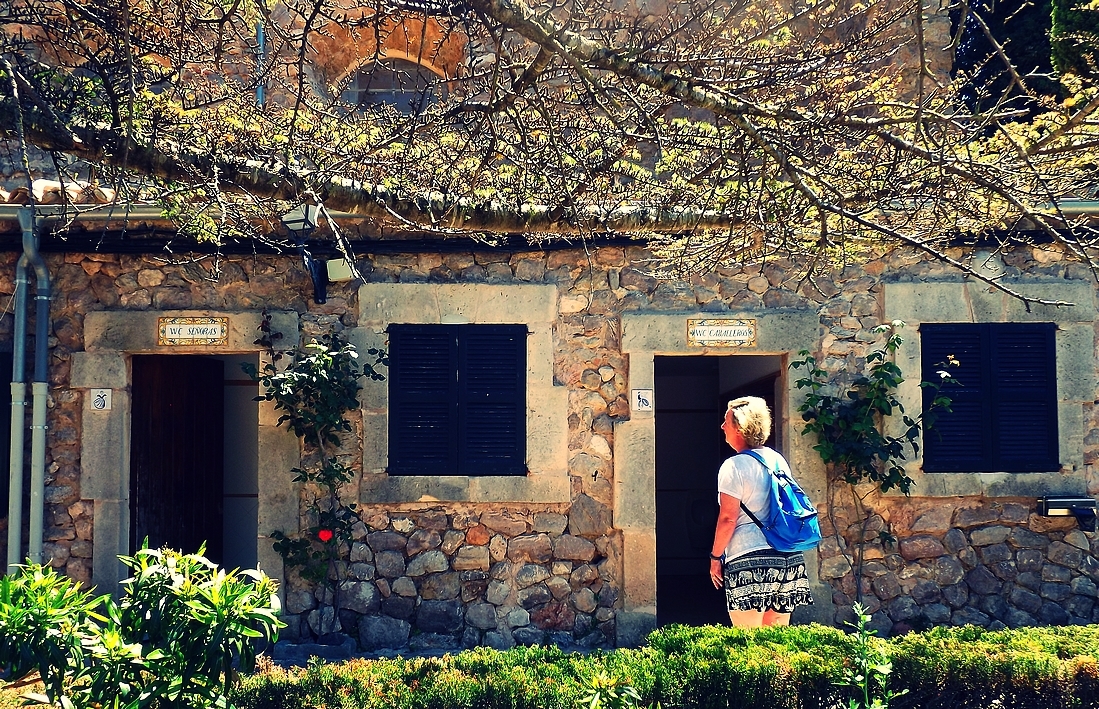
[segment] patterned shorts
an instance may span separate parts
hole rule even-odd
[[[724,584],[728,610],[733,611],[755,610],[759,611],[772,610],[779,613],[791,613],[796,607],[813,603],[805,568],[804,554],[800,552],[786,553],[768,549],[749,553],[726,562],[724,566]]]

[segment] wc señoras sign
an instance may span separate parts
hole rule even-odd
[[[158,317],[158,346],[226,345],[228,338],[228,317]]]

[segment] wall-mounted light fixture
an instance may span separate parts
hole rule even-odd
[[[316,229],[318,222],[319,206],[310,204],[301,204],[288,212],[281,217],[281,221],[293,238],[303,258],[304,265],[310,275],[314,290],[314,302],[318,304],[325,304],[327,296],[328,273],[325,262],[314,259],[306,245],[306,241],[310,234]]]
[[[1040,515],[1051,516],[1074,516],[1081,531],[1094,532],[1096,528],[1096,514],[1097,504],[1095,499],[1090,497],[1054,496],[1047,496],[1038,500],[1037,511]]]

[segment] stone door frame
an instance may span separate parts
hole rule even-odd
[[[656,503],[655,412],[631,412],[630,420],[616,422],[614,440],[614,526],[623,533],[623,607],[617,619],[618,646],[637,646],[656,625]],[[671,314],[631,313],[622,315],[622,350],[629,358],[629,385],[631,389],[653,389],[655,385],[654,357],[684,355],[734,356],[738,354],[782,356],[785,366],[798,350],[814,350],[822,336],[819,315],[813,311],[782,311],[761,313],[721,313],[723,318],[751,318],[757,320],[757,346],[748,348],[694,347],[687,344],[687,319],[715,318],[715,313],[679,313]],[[788,456],[799,482],[820,507],[826,496],[825,467],[791,414],[801,402],[800,392],[788,382],[788,372],[784,371],[785,419],[774,424],[783,427]],[[815,550],[805,555],[816,602],[811,618],[831,618],[831,596],[819,583]]]
[[[129,553],[129,520],[131,389],[130,355],[139,354],[180,355],[222,355],[260,353],[261,361],[267,353],[255,342],[263,316],[258,312],[235,313],[206,310],[179,311],[99,311],[86,314],[84,324],[84,352],[73,352],[70,371],[70,388],[84,392],[81,427],[81,497],[94,503],[92,581],[101,592],[117,593],[119,582],[127,576],[117,556]],[[278,416],[270,402],[260,402],[257,464],[259,479],[257,556],[259,568],[281,581],[284,575],[282,560],[272,549],[271,531],[298,529],[298,496],[291,469],[300,464],[299,440],[287,429],[277,427]],[[230,331],[225,345],[162,346],[157,343],[158,317],[228,317]],[[279,349],[296,349],[299,338],[298,315],[293,312],[270,312],[272,329],[283,334]],[[88,389],[112,389],[112,409],[104,411],[93,409]]]

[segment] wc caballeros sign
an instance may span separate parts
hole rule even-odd
[[[753,319],[687,319],[687,345],[693,347],[729,347],[734,348],[757,347],[757,321]]]
[[[163,346],[227,345],[228,333],[228,317],[158,317],[158,345]]]

